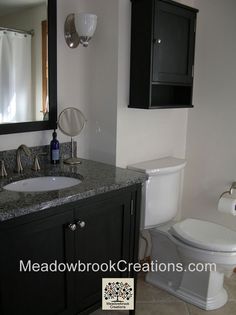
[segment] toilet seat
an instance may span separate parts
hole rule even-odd
[[[179,252],[182,256],[187,257],[194,261],[208,263],[214,263],[226,266],[232,266],[236,267],[236,251],[223,251],[208,249],[204,248],[199,245],[194,245],[188,240],[181,239],[171,233],[172,227],[176,224],[183,223],[181,222],[178,223],[174,222],[171,222],[149,230],[151,235],[153,244],[155,244],[155,239],[159,238],[161,235],[168,238],[171,242],[177,246]],[[203,221],[205,223],[209,222]]]
[[[186,219],[171,226],[169,233],[174,237],[184,242],[184,243],[197,248],[211,251],[222,252],[236,252],[236,232],[233,231],[225,227],[211,222],[194,219]]]

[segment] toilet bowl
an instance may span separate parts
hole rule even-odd
[[[156,260],[158,264],[165,263],[166,267],[171,262],[177,267],[173,272],[173,264],[171,271],[161,272],[149,272],[146,277],[146,281],[168,291],[178,297],[203,309],[208,310],[216,309],[222,306],[226,303],[228,298],[227,293],[223,286],[224,279],[224,275],[228,276],[232,274],[233,270],[236,265],[236,233],[219,225],[205,221],[193,219],[187,219],[177,223],[166,224],[150,230],[152,241],[152,251],[151,256],[152,260]],[[197,230],[202,233],[196,233]]]
[[[143,187],[142,192],[141,230],[145,229],[150,231],[152,247],[151,254],[151,261],[167,266],[166,269],[147,273],[146,281],[164,289],[178,297],[203,309],[208,310],[216,309],[222,306],[226,303],[228,298],[227,293],[223,286],[224,276],[230,276],[236,266],[236,233],[222,226],[206,221],[194,219],[188,219],[178,222],[170,221],[175,218],[180,204],[181,197],[181,193],[182,172],[186,164],[186,160],[169,157],[139,163],[129,166],[128,168],[148,174],[148,180]],[[191,269],[195,266],[196,270]],[[203,270],[199,271],[200,266]]]

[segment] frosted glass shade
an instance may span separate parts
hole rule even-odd
[[[93,14],[85,13],[78,13],[76,14],[72,13],[67,16],[67,17],[65,21],[64,28],[64,34],[67,45],[71,48],[75,48],[80,44],[81,44],[85,47],[87,47],[89,42],[91,39],[96,29],[97,23],[97,16]]]
[[[77,13],[79,14],[75,14],[75,24],[76,30],[80,38],[81,37],[87,37],[91,38],[93,35],[96,29],[97,23],[97,16],[93,14],[83,13]]]

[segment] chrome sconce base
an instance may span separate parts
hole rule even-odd
[[[67,44],[70,48],[75,48],[79,45],[80,41],[80,39],[78,33],[76,32],[74,15],[73,13],[68,15],[65,21],[64,28],[64,34],[65,40]]]

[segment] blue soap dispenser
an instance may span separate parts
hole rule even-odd
[[[58,140],[57,139],[57,134],[55,128],[53,133],[53,135],[52,133],[53,138],[50,144],[50,152],[51,160],[51,164],[59,164],[60,160],[60,145]]]

